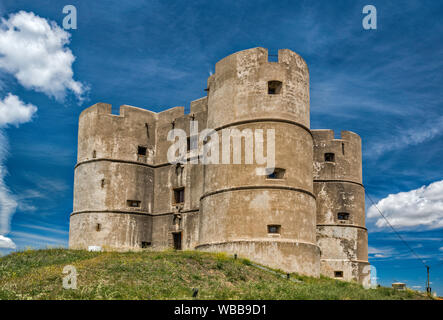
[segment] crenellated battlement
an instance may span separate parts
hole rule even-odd
[[[324,130],[311,130],[313,136],[314,148],[314,178],[321,180],[348,180],[353,182],[362,183],[362,168],[361,163],[362,159],[361,148],[361,139],[359,135],[350,131],[341,131],[340,139],[335,138],[334,131],[329,129]]]
[[[335,140],[338,141],[347,141],[351,143],[361,143],[361,139],[359,135],[351,131],[343,130],[342,130],[340,134],[340,138],[335,138],[335,134],[333,130],[331,129],[313,129],[311,131],[313,135],[315,141],[320,142],[325,142],[329,141],[331,142]]]
[[[208,80],[208,127],[217,127],[238,121],[249,121],[262,118],[273,118],[290,120],[309,128],[310,124],[309,115],[309,73],[306,62],[296,53],[287,49],[279,50],[278,62],[268,62],[268,49],[259,47],[235,53],[217,62],[215,72]]]
[[[213,82],[217,77],[218,80],[227,79],[232,76],[240,78],[246,78],[252,76],[262,68],[269,69],[275,68],[284,69],[292,69],[293,72],[298,70],[302,72],[304,77],[307,77],[309,72],[307,64],[301,56],[294,52],[288,49],[280,49],[278,52],[278,62],[269,62],[268,49],[259,47],[236,52],[217,62],[215,68],[215,74],[208,79],[209,83]]]
[[[144,117],[148,116],[155,120],[167,121],[169,117],[171,121],[174,119],[185,115],[184,111],[184,107],[175,107],[158,112],[156,112],[146,109],[129,105],[121,105],[119,109],[119,114],[112,114],[112,105],[107,103],[97,103],[82,111],[80,115],[80,120],[84,117],[90,114],[105,115],[114,117],[127,118],[137,118],[141,116]]]
[[[174,107],[160,112],[156,112],[128,105],[121,105],[119,114],[112,114],[112,105],[105,103],[98,103],[86,109],[80,114],[79,123],[78,150],[78,162],[101,158],[140,162],[153,165],[166,162],[166,151],[168,147],[167,134],[172,127],[189,131],[189,120],[194,119],[200,121],[203,128],[206,121],[207,105],[207,99],[204,97],[191,103],[191,114],[185,114],[184,107]],[[147,151],[143,151],[139,152],[139,146]]]
[[[163,122],[171,122],[179,118],[187,117],[184,110],[186,109],[182,106],[178,106],[157,112],[135,106],[127,105],[121,105],[119,109],[119,114],[112,114],[112,105],[107,103],[97,103],[82,111],[80,115],[80,119],[85,116],[91,114],[102,115],[106,115],[114,117],[127,118],[139,118],[140,116],[144,117],[148,116],[156,121]],[[207,112],[207,96],[191,101],[191,110],[190,114],[194,113]]]

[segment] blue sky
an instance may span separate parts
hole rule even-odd
[[[7,20],[21,9],[62,26],[64,5],[73,4],[77,7],[78,29],[70,31],[70,42],[61,46],[67,60],[54,74],[61,88],[35,81],[19,54],[2,57],[8,49],[0,47],[0,105],[13,100],[6,100],[9,93],[17,97],[16,101],[28,114],[21,113],[22,118],[0,122],[0,153],[3,200],[3,207],[13,198],[10,224],[3,222],[3,236],[13,241],[17,248],[67,245],[70,212],[72,208],[73,182],[73,168],[76,162],[77,124],[79,113],[85,108],[97,102],[111,103],[116,108],[123,103],[157,111],[176,106],[189,107],[189,102],[205,95],[206,80],[218,60],[236,51],[259,46],[268,48],[273,55],[280,48],[288,48],[302,55],[310,69],[311,93],[311,128],[326,128],[356,131],[363,139],[363,171],[366,190],[418,254],[431,266],[432,288],[443,294],[443,119],[443,23],[443,3],[435,1],[315,1],[280,1],[278,5],[268,1],[131,1],[124,4],[120,1],[42,1],[1,0],[0,16]],[[370,262],[376,267],[380,284],[389,285],[393,281],[405,281],[410,286],[423,290],[426,274],[423,266],[382,222],[367,198]],[[378,18],[378,30],[364,30],[362,26],[362,8],[367,4],[376,5]],[[75,61],[71,61],[66,49],[70,50]],[[0,248],[0,252],[5,253],[11,249]]]

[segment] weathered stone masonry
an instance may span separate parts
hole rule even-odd
[[[99,103],[83,111],[79,118],[78,159],[75,171],[73,212],[71,216],[69,244],[71,248],[85,249],[93,245],[112,250],[125,250],[142,248],[163,249],[167,248],[190,249],[234,253],[271,267],[313,276],[325,275],[348,280],[362,281],[362,268],[368,264],[361,159],[361,141],[357,134],[347,131],[342,132],[341,139],[335,139],[332,130],[310,130],[309,91],[309,72],[305,61],[297,54],[287,49],[279,50],[278,62],[268,62],[268,51],[262,47],[234,53],[218,62],[214,73],[208,80],[207,97],[191,102],[190,114],[184,114],[184,107],[177,107],[158,113],[130,106],[121,106],[119,115],[111,114],[111,105]],[[271,176],[257,174],[258,166],[254,164],[218,165],[187,164],[177,165],[168,163],[167,151],[171,144],[166,137],[171,128],[184,129],[190,136],[189,123],[192,119],[198,121],[200,131],[208,127],[219,131],[223,128],[275,129],[276,166],[281,171]]]

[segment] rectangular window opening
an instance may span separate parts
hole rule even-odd
[[[343,278],[343,271],[334,271],[334,277],[337,278]]]
[[[132,207],[140,207],[141,201],[137,200],[127,200],[127,206]]]
[[[96,230],[97,232],[101,231],[101,225],[102,224],[98,223],[96,225]]]
[[[184,203],[184,188],[178,188],[174,189],[174,202],[175,204]]]
[[[145,156],[147,152],[147,147],[142,146],[138,146],[138,155],[140,155]]]
[[[281,92],[282,86],[282,82],[280,81],[268,81],[268,94],[280,94]]]
[[[151,246],[151,242],[142,241],[141,243],[141,247],[143,248],[147,248]]]
[[[335,162],[335,154],[333,153],[326,153],[324,154],[325,160],[325,162]]]
[[[338,220],[345,221],[349,220],[349,218],[350,214],[345,212],[339,212],[337,215]]]
[[[273,172],[268,174],[267,177],[267,179],[283,179],[285,178],[285,174],[286,170],[282,168],[274,168],[274,170]]]
[[[280,234],[281,229],[281,225],[268,225],[267,227],[269,235],[270,234]]]

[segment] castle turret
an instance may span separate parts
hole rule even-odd
[[[275,170],[263,174],[263,166],[256,163],[245,164],[246,157],[243,153],[241,164],[209,164],[204,167],[204,192],[201,198],[198,249],[212,251],[225,251],[249,258],[262,264],[292,272],[315,276],[319,276],[319,257],[320,251],[316,243],[316,204],[313,192],[312,164],[313,152],[313,142],[309,127],[309,75],[306,63],[300,56],[289,50],[279,50],[278,62],[269,62],[267,49],[255,48],[230,55],[216,64],[215,73],[208,79],[208,128],[213,128],[222,136],[221,129],[238,129],[241,133],[245,129],[253,132],[264,131],[264,151],[269,142],[268,129],[275,129]]]
[[[70,229],[69,244],[70,248],[83,249],[93,246],[99,246],[112,249],[125,249],[145,246],[151,242],[151,237],[153,196],[154,172],[152,166],[154,160],[155,144],[155,113],[146,110],[128,106],[121,106],[119,115],[111,114],[111,104],[98,103],[82,112],[79,120],[78,143],[78,156],[74,180],[74,203],[70,221]]]
[[[367,230],[365,226],[365,199],[364,188],[362,184],[362,168],[361,139],[356,133],[342,130],[340,139],[335,139],[333,130],[312,130],[314,141],[314,192],[317,198],[317,240],[321,250],[321,273],[326,276],[348,280],[363,281],[363,268],[368,265],[368,251]]]

